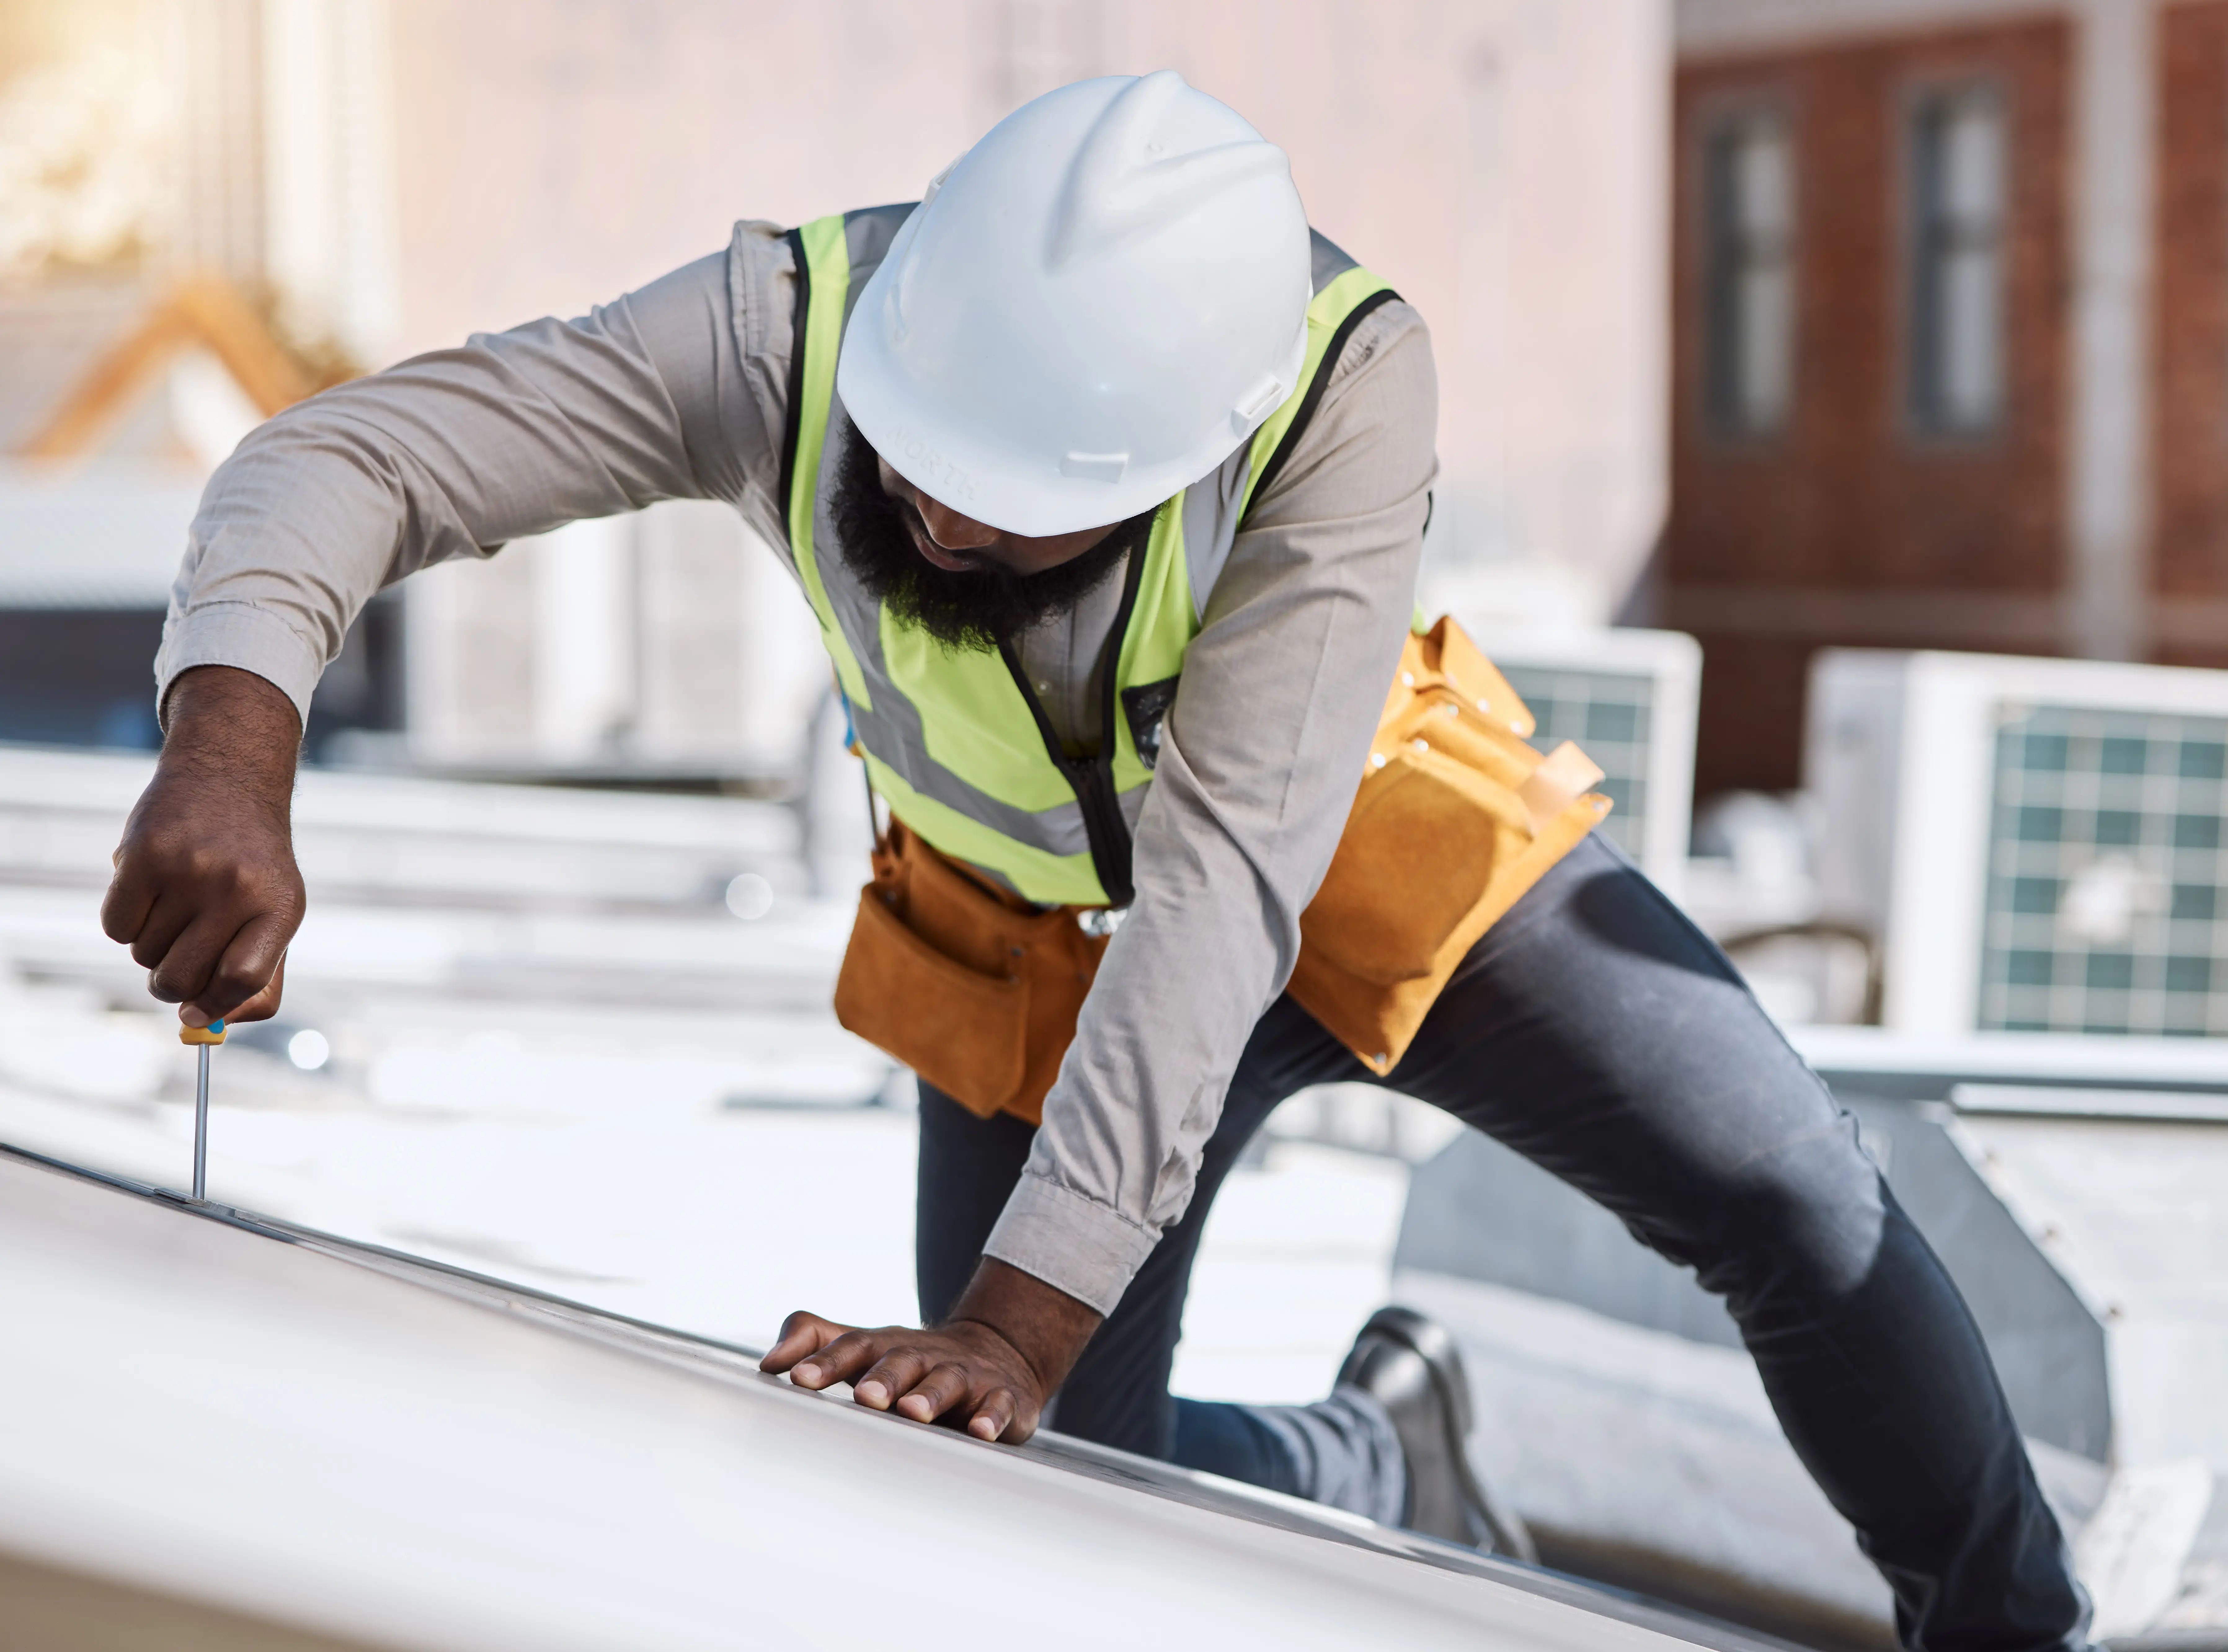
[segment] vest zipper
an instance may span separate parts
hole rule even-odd
[[[1071,758],[1065,752],[1011,640],[1002,640],[998,650],[1038,728],[1050,759],[1068,781],[1076,796],[1083,818],[1096,874],[1111,907],[1125,908],[1134,900],[1132,841],[1113,778],[1113,755],[1119,743],[1116,719],[1121,656],[1140,586],[1147,547],[1139,546],[1127,558],[1122,599],[1105,645],[1111,652],[1101,660],[1102,715],[1099,752],[1088,757]]]

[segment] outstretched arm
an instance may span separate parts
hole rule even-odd
[[[776,485],[788,328],[788,253],[769,226],[742,225],[731,247],[573,322],[545,320],[413,360],[314,397],[259,427],[212,478],[192,528],[156,668],[166,744],[153,781],[129,819],[102,918],[107,934],[131,945],[157,998],[182,1003],[188,1021],[266,1017],[277,1009],[285,951],[303,916],[303,889],[290,847],[289,815],[295,762],[312,691],[364,603],[381,587],[449,557],[492,555],[506,541],[671,497],[722,497],[763,518]]]
[[[754,484],[770,490],[778,453],[742,370],[730,268],[742,251],[746,225],[731,252],[703,259],[570,322],[547,318],[415,358],[315,396],[259,426],[211,478],[192,526],[156,668],[163,695],[182,671],[213,663],[253,671],[285,693],[305,719],[311,694],[363,605],[379,590],[438,561],[491,556],[509,541],[673,497],[745,498]],[[749,250],[771,257],[775,241]]]

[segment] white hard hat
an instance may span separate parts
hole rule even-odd
[[[1213,471],[1297,387],[1311,293],[1309,230],[1284,154],[1232,110],[1166,71],[1080,81],[1037,98],[1007,117],[932,184],[861,295],[843,338],[836,383],[844,405],[866,439],[900,474],[941,504],[1005,532],[1043,536],[1119,522],[1161,503]]]

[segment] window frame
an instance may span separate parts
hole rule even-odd
[[[1787,98],[1753,94],[1719,103],[1699,121],[1697,151],[1699,329],[1698,388],[1702,427],[1720,443],[1745,445],[1770,445],[1789,437],[1797,421],[1802,390],[1801,351],[1803,308],[1801,291],[1802,230],[1800,127]],[[1760,125],[1771,128],[1786,150],[1788,196],[1785,227],[1770,253],[1784,273],[1786,286],[1785,340],[1786,385],[1781,406],[1770,418],[1756,419],[1741,406],[1741,278],[1762,262],[1735,220],[1728,159],[1744,136]]]
[[[1900,165],[1896,169],[1900,252],[1896,276],[1900,322],[1900,423],[1908,439],[1927,446],[1988,445],[2003,438],[2012,421],[2012,279],[2010,258],[2016,208],[2017,161],[2015,112],[2006,76],[1990,68],[1929,76],[1904,86],[1898,110]],[[1994,401],[1984,419],[1960,419],[1946,405],[1947,349],[1937,259],[1957,245],[1936,204],[1943,193],[1929,168],[1935,150],[1926,126],[1968,100],[1986,103],[1997,122],[1997,205],[1989,244],[1994,258]]]

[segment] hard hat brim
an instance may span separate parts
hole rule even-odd
[[[1005,533],[1028,537],[1046,537],[1118,523],[1160,504],[1217,469],[1252,434],[1258,419],[1212,443],[1196,444],[1179,458],[1156,465],[1125,464],[1119,477],[1062,475],[1043,463],[1023,464],[957,429],[892,357],[877,327],[858,324],[877,302],[892,268],[887,261],[870,279],[847,327],[838,361],[837,393],[843,408],[868,444],[906,480],[947,508]],[[1296,343],[1285,381],[1296,380],[1304,349],[1304,331]]]
[[[1103,76],[1047,92],[1008,116],[945,172],[897,232],[853,304],[838,353],[836,393],[861,433],[906,481],[947,507],[1006,533],[1039,538],[1110,525],[1153,509],[1214,471],[1295,392],[1306,352],[1313,242],[1286,157],[1233,111],[1164,69],[1141,76]]]

